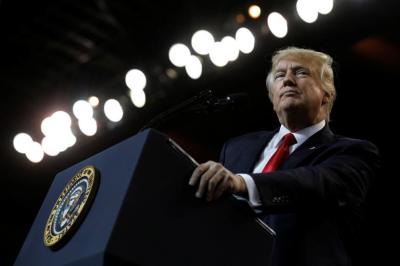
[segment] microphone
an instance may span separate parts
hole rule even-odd
[[[189,111],[193,111],[198,113],[201,112],[207,113],[214,112],[219,112],[229,108],[229,109],[233,109],[238,106],[246,104],[248,99],[248,95],[245,93],[242,92],[238,93],[233,93],[221,98],[219,98],[215,96],[209,98],[205,101],[200,103],[196,105],[191,106],[188,110]]]
[[[163,123],[164,123],[178,115],[192,112],[196,113],[207,114],[215,112],[219,112],[228,109],[226,108],[234,109],[234,107],[247,102],[247,93],[236,93],[230,94],[222,98],[214,97],[212,90],[205,90],[196,95],[169,109],[159,114],[152,119],[139,130],[139,132],[151,127],[156,127]]]

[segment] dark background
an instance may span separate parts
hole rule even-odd
[[[303,23],[295,13],[295,1],[196,1],[60,0],[46,1],[0,0],[0,65],[1,111],[3,122],[1,133],[1,223],[0,232],[3,247],[0,251],[0,265],[11,265],[15,259],[56,173],[134,134],[155,116],[204,90],[212,89],[217,96],[240,92],[248,93],[247,103],[219,110],[212,109],[206,113],[177,114],[156,127],[179,143],[200,162],[210,159],[217,159],[219,150],[227,138],[252,130],[273,129],[278,125],[269,103],[265,86],[265,78],[272,52],[278,48],[293,45],[324,51],[333,56],[338,96],[331,117],[331,127],[335,133],[370,140],[378,146],[382,154],[383,168],[368,198],[367,218],[362,229],[361,243],[356,255],[358,265],[372,264],[379,265],[396,264],[395,248],[389,243],[396,243],[396,223],[394,219],[398,174],[393,170],[398,158],[389,156],[396,145],[396,131],[392,129],[397,126],[400,52],[399,39],[399,0],[336,0],[334,8],[330,14],[322,16],[313,24]],[[74,101],[96,94],[101,100],[113,97],[122,101],[125,112],[123,120],[116,124],[107,123],[99,109],[95,111],[99,122],[98,133],[93,137],[87,137],[76,131],[77,141],[75,146],[55,157],[46,156],[41,163],[34,164],[13,149],[12,140],[18,132],[28,132],[36,141],[41,139],[40,124],[42,119],[57,110],[71,111]],[[241,54],[238,60],[222,68],[216,68],[204,57],[203,74],[199,80],[190,80],[182,69],[174,68],[168,60],[168,50],[173,43],[182,42],[189,45],[191,36],[196,30],[203,28],[212,32],[217,39],[233,34],[241,26],[246,26],[254,32],[256,39],[255,51],[248,55]],[[138,68],[146,73],[148,81],[146,89],[147,105],[139,110],[130,104],[124,79],[125,73],[132,68]],[[276,10],[288,18],[289,32],[285,38],[277,39],[265,29],[267,14]],[[247,7],[252,3],[261,5],[263,13],[259,20],[252,20],[246,14]],[[176,79],[167,78],[166,71],[169,67],[175,69],[178,75]],[[242,13],[246,20],[241,24],[235,23],[235,15]]]

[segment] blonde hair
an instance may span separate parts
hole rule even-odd
[[[336,91],[334,83],[334,75],[332,67],[332,57],[327,54],[313,50],[295,47],[287,47],[289,48],[282,49],[275,52],[272,58],[272,62],[271,69],[267,76],[266,83],[269,94],[269,97],[272,101],[271,94],[271,90],[274,76],[276,68],[279,62],[283,59],[290,57],[305,59],[311,62],[316,64],[320,69],[320,78],[322,86],[323,91],[328,95],[327,114],[326,122],[330,120],[330,113],[333,107],[334,101],[336,98]]]

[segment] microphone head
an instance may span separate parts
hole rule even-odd
[[[238,92],[240,93],[235,93],[227,95],[226,98],[225,98],[228,103],[233,104],[239,104],[246,103],[248,99],[248,94],[243,92]]]

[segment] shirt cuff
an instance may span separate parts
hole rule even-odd
[[[250,206],[254,208],[262,205],[259,194],[257,188],[253,179],[250,175],[246,174],[238,174],[236,175],[240,175],[244,180],[245,181],[248,193],[248,201]]]

